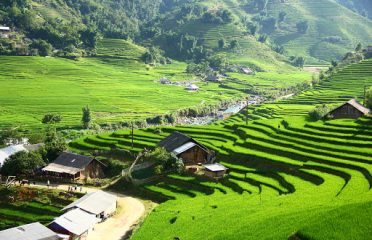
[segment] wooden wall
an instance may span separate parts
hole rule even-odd
[[[352,106],[348,104],[346,104],[336,109],[330,113],[332,115],[333,119],[339,119],[346,118],[357,119],[363,116],[364,114],[359,111]]]
[[[199,163],[201,163],[203,164],[207,162],[208,153],[204,150],[198,146],[194,146],[194,147],[179,155],[180,158],[182,158],[185,165],[195,165]]]

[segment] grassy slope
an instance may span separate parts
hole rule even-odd
[[[349,66],[318,87],[287,102],[268,104],[250,109],[250,119],[254,119],[245,126],[245,116],[237,115],[226,121],[203,127],[170,127],[162,128],[162,134],[158,134],[156,129],[135,130],[135,151],[139,151],[144,147],[153,147],[161,139],[176,129],[194,137],[212,149],[218,151],[218,159],[231,169],[230,177],[218,184],[191,176],[170,175],[155,183],[141,186],[149,197],[173,199],[161,204],[145,221],[141,228],[135,233],[132,239],[172,239],[177,236],[183,239],[285,239],[297,231],[309,239],[368,239],[372,232],[369,217],[372,211],[372,197],[370,189],[372,185],[372,119],[348,120],[335,120],[324,122],[309,122],[306,117],[307,112],[314,107],[313,103],[324,102],[342,102],[344,99],[338,89],[343,83],[348,85],[348,95],[359,96],[361,92],[359,80],[364,79],[368,84],[372,84],[371,69],[372,60]],[[129,131],[120,131],[110,134],[103,134],[80,139],[71,144],[71,148],[76,151],[82,151],[98,149],[109,149],[113,146],[130,149]],[[324,99],[316,101],[312,98],[305,102],[306,96],[312,93]],[[290,124],[286,129],[280,122],[284,119]],[[346,77],[351,70],[358,78]],[[327,91],[320,92],[325,86]]]
[[[77,198],[77,196],[71,199],[66,199],[58,195],[59,191],[55,191],[43,189],[36,190],[31,188],[18,187],[9,189],[0,186],[0,229],[5,229],[38,221],[44,224],[50,223],[54,218],[61,215],[61,209]],[[13,196],[16,201],[11,203],[8,199],[9,196]]]
[[[351,11],[331,0],[316,0],[312,1],[302,0],[290,0],[283,3],[276,1],[271,1],[268,5],[269,11],[269,15],[277,17],[280,11],[286,11],[287,17],[283,24],[282,22],[276,31],[270,34],[273,39],[278,43],[284,46],[290,55],[301,56],[306,56],[308,63],[317,63],[319,59],[323,61],[328,61],[342,57],[346,52],[352,50],[359,41],[365,45],[370,44],[372,37],[372,21]],[[295,23],[301,20],[307,20],[309,23],[309,29],[307,33],[303,35],[296,32]],[[337,35],[344,40],[340,43],[334,44],[326,42],[323,38]]]
[[[106,123],[123,121],[131,119],[143,119],[150,115],[161,114],[183,108],[191,107],[239,97],[245,95],[244,91],[247,83],[260,81],[256,78],[240,83],[226,83],[232,88],[222,88],[216,83],[207,84],[197,83],[201,88],[198,93],[189,93],[182,87],[161,85],[157,81],[162,77],[167,77],[175,81],[188,81],[196,78],[184,72],[187,64],[181,62],[155,67],[150,67],[144,64],[139,60],[145,49],[127,41],[115,39],[105,39],[98,44],[98,58],[83,58],[78,61],[57,58],[27,57],[0,57],[0,82],[2,87],[0,91],[1,106],[0,127],[19,124],[31,129],[40,128],[42,116],[48,112],[61,114],[64,118],[60,126],[76,126],[80,124],[81,108],[88,104],[94,113],[95,122]],[[284,72],[297,74],[293,81],[288,82],[272,71],[271,78],[266,80],[264,85],[273,82],[278,82],[284,85],[292,85],[311,78],[311,74],[290,67]]]

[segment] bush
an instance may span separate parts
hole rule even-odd
[[[366,105],[368,108],[372,110],[372,87],[370,87],[366,92],[366,100],[365,98]]]
[[[47,114],[43,117],[42,122],[43,123],[45,124],[50,123],[58,123],[62,121],[62,117],[61,115],[53,114]]]
[[[313,120],[320,120],[325,118],[330,111],[330,109],[327,105],[323,104],[324,105],[318,106],[314,109],[309,112],[309,117]]]

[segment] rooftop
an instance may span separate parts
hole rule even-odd
[[[218,163],[214,163],[212,164],[208,164],[202,165],[208,170],[214,172],[227,171],[225,170],[229,169],[224,166]]]
[[[0,239],[9,240],[55,240],[59,239],[58,235],[43,225],[38,222],[33,223],[13,228],[11,228],[6,230],[0,231]]]
[[[90,214],[82,210],[78,209],[75,209],[70,211],[55,219],[49,226],[53,226],[53,224],[56,224],[65,229],[71,233],[72,233],[79,236],[94,226],[98,221],[94,214]]]
[[[103,212],[114,204],[116,204],[117,198],[115,195],[110,194],[100,190],[95,192],[94,192],[86,194],[86,195],[65,207],[61,210],[67,210],[73,208],[78,208],[90,213],[97,215]]]

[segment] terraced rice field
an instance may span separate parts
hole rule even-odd
[[[338,120],[311,122],[307,119],[307,112],[315,107],[309,103],[319,103],[311,98],[304,104],[307,92],[299,97],[284,103],[276,103],[253,107],[249,109],[248,125],[244,114],[239,114],[225,121],[208,126],[190,127],[167,127],[135,130],[134,149],[130,147],[131,140],[129,131],[122,131],[79,139],[71,144],[71,149],[77,151],[90,151],[96,149],[124,148],[136,152],[141,151],[144,147],[151,148],[170,133],[177,130],[193,137],[218,153],[218,160],[230,169],[230,175],[218,183],[188,174],[181,175],[171,174],[155,182],[140,186],[147,196],[165,201],[156,208],[134,234],[133,239],[173,239],[177,236],[181,239],[288,239],[292,234],[302,239],[369,239],[372,233],[370,218],[372,211],[372,124],[372,118],[364,118],[357,120]],[[340,90],[342,76],[346,76],[349,69],[358,70],[357,77],[369,71],[370,60],[346,68],[326,82],[328,86],[327,91],[319,96],[328,97],[329,102],[343,101]],[[359,78],[354,77],[343,81],[349,81],[351,87],[348,94],[360,95],[358,84]],[[366,78],[367,84],[372,84],[372,78]]]
[[[175,86],[163,85],[159,83],[159,78],[166,77],[174,81],[194,81],[196,77],[185,72],[187,63],[174,61],[172,64],[153,67],[144,64],[140,59],[145,49],[127,41],[115,39],[104,39],[98,44],[97,57],[93,58],[83,58],[77,61],[59,58],[43,57],[16,57],[0,56],[0,63],[0,128],[15,126],[21,126],[28,130],[35,130],[43,128],[41,120],[46,113],[54,113],[62,115],[63,121],[56,126],[62,128],[77,127],[81,125],[81,110],[83,106],[89,105],[93,113],[94,122],[100,124],[108,124],[131,120],[143,120],[148,117],[176,111],[180,109],[196,107],[205,104],[215,104],[224,100],[229,100],[245,96],[251,80],[253,84],[257,79],[249,79],[243,82],[228,82],[225,88],[216,83],[207,84],[203,82],[195,83],[200,87],[199,91],[193,93],[186,91],[183,86]],[[292,85],[311,78],[310,74],[285,65],[284,74],[298,74],[288,85]],[[266,64],[264,68],[270,76],[269,81],[283,83],[287,81],[278,74],[284,70],[274,65]]]

